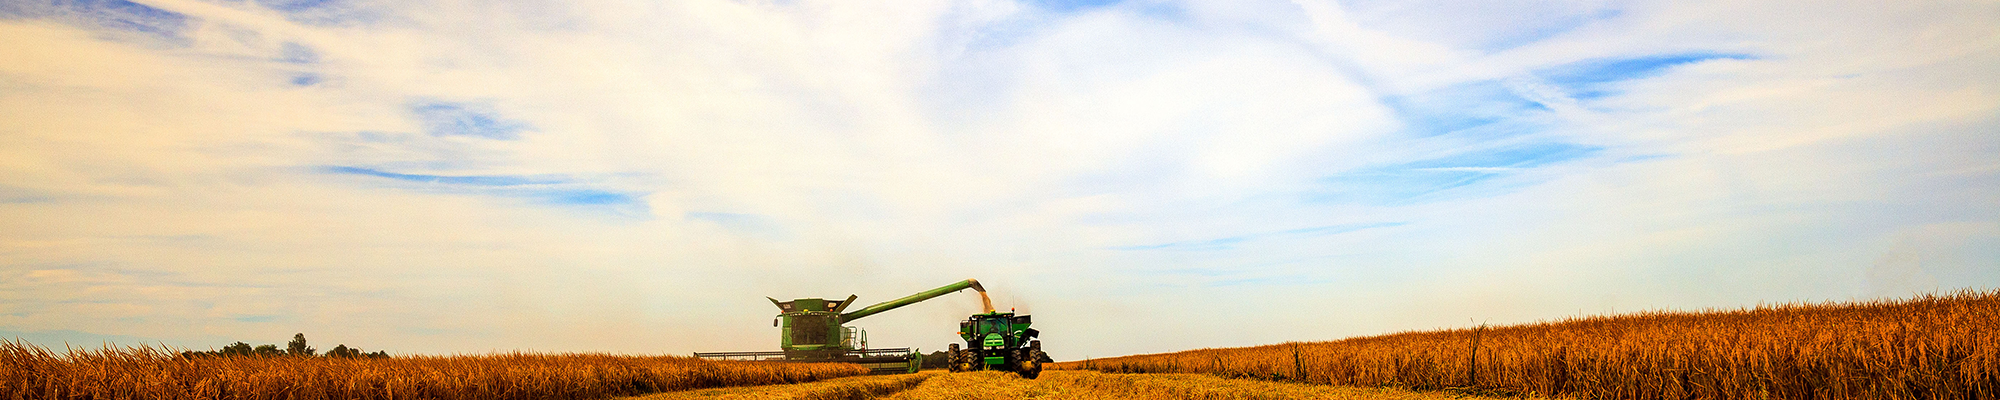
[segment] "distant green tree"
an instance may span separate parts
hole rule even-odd
[[[313,347],[308,347],[306,339],[302,333],[298,333],[288,344],[286,351],[287,355],[298,357],[306,357],[313,356],[316,351]]]
[[[335,357],[350,358],[362,356],[362,352],[359,349],[349,348],[343,344],[339,344],[334,348],[325,353],[325,356],[330,357]]]
[[[949,355],[944,351],[940,350],[924,355],[921,364],[921,369],[928,369],[949,368]]]
[[[180,354],[184,358],[227,356],[259,356],[270,357],[283,356],[306,357],[316,356],[317,350],[308,346],[303,334],[299,332],[283,349],[271,344],[253,346],[243,342],[236,342],[215,351],[184,351]],[[323,356],[330,357],[367,358],[390,358],[386,351],[366,352],[361,349],[338,344],[335,348],[328,350]]]
[[[219,351],[219,355],[228,356],[246,356],[253,355],[254,353],[252,346],[246,343],[239,341],[224,347]]]

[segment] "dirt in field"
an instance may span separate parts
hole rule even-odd
[[[713,389],[666,393],[625,399],[633,400],[734,399],[886,399],[901,400],[934,399],[960,400],[1011,399],[1330,399],[1350,400],[1369,399],[1405,400],[1462,399],[1471,397],[1452,393],[1420,392],[1380,388],[1361,388],[1222,378],[1198,374],[1110,374],[1088,371],[1046,371],[1036,380],[1021,379],[1013,373],[991,372],[951,373],[931,371],[918,374],[843,378],[813,383]]]

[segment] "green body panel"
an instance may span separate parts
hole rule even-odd
[[[1006,357],[983,357],[983,363],[991,365],[998,365],[1007,363]]]
[[[1032,322],[1025,315],[1017,316],[1011,312],[991,312],[982,314],[976,314],[961,324],[960,336],[970,344],[977,341],[984,347],[1017,347],[1022,345],[1021,341]],[[996,336],[1002,341],[997,344],[991,343]]]
[[[855,346],[854,340],[850,339],[848,330],[838,326],[835,322],[837,315],[829,312],[819,312],[807,311],[781,315],[781,348],[787,351],[844,351]]]

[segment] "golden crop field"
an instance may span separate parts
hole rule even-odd
[[[0,399],[341,399],[586,399],[713,387],[795,383],[866,374],[868,370],[858,365],[711,361],[683,357],[592,354],[510,354],[368,358],[314,357],[185,357],[166,350],[149,347],[78,350],[58,354],[37,346],[0,340]]]
[[[1588,398],[1647,399],[1741,398],[1750,399],[2000,399],[2000,291],[1963,291],[1946,295],[1927,295],[1905,300],[1760,306],[1752,309],[1646,313],[1576,318],[1538,324],[1404,333],[1331,341],[1189,351],[1061,363],[1051,367],[1126,373],[1194,373],[1339,385],[1396,387]]]

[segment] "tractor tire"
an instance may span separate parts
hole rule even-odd
[[[952,353],[953,355],[950,366],[951,372],[965,372],[974,371],[978,364],[974,362],[977,357],[976,352],[969,350],[960,350]]]
[[[951,372],[964,372],[961,367],[961,360],[963,356],[959,345],[955,343],[948,345],[947,357],[946,361],[947,365],[947,369]]]
[[[1027,379],[1036,379],[1042,370],[1041,355],[1038,349],[1029,348],[1015,351],[1015,368],[1020,377]]]

